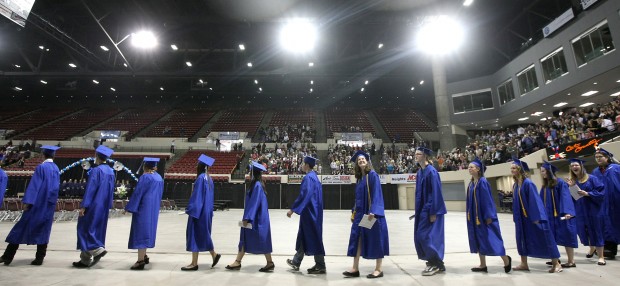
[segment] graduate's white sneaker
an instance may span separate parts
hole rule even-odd
[[[422,272],[422,276],[432,276],[439,272],[440,271],[439,267],[435,266],[427,266],[427,268]]]

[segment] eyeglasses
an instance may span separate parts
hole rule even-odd
[[[595,159],[606,158],[603,156],[594,156]]]

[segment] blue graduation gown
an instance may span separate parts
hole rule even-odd
[[[535,185],[529,178],[526,178],[520,187],[516,182],[513,186],[513,219],[515,223],[515,230],[517,246],[519,255],[546,259],[559,258],[560,256],[553,234],[550,228],[545,208]],[[538,223],[533,223],[538,220]]]
[[[245,205],[243,219],[252,224],[252,229],[241,228],[240,235],[240,241],[238,247],[240,251],[244,247],[245,252],[255,254],[266,254],[272,252],[272,245],[268,204],[266,194],[260,182],[256,182],[251,188],[246,191]]]
[[[57,166],[53,161],[48,159],[38,166],[35,171],[22,199],[22,203],[31,205],[30,210],[24,211],[21,218],[13,227],[6,239],[6,243],[17,244],[26,244],[30,245],[39,244],[48,244],[55,211],[56,204],[58,197],[60,181],[60,172]]]
[[[602,211],[603,211],[606,219],[605,236],[605,240],[620,243],[620,165],[615,164],[611,164],[606,167],[603,173],[600,168],[600,167],[593,170],[592,175],[595,176],[605,183],[605,193],[603,207]]]
[[[105,247],[105,242],[109,211],[112,207],[113,203],[113,195],[115,183],[115,177],[113,169],[106,164],[101,164],[91,169],[81,207],[86,209],[84,216],[78,218],[77,229],[77,248],[84,252],[96,249],[100,247]]]
[[[506,255],[503,240],[501,234],[499,222],[497,216],[496,206],[491,193],[491,188],[485,177],[480,177],[476,185],[473,181],[468,186],[466,206],[467,223],[470,251],[472,253],[477,253],[488,256],[502,256]],[[491,223],[487,225],[486,220],[491,218]]]
[[[8,177],[4,171],[5,170],[0,169],[0,202],[3,200],[5,193],[8,181]]]
[[[415,200],[415,209],[416,213],[414,221],[414,245],[419,259],[424,260],[443,260],[444,256],[445,244],[444,216],[447,212],[441,189],[441,182],[440,177],[436,169],[432,165],[428,165],[424,168],[420,168],[417,173],[416,181]],[[430,215],[436,215],[436,222],[430,223]]]
[[[138,249],[153,248],[155,245],[158,220],[163,192],[164,184],[162,177],[156,172],[149,174],[143,174],[140,178],[132,195],[128,203],[125,208],[126,211],[132,213],[132,220],[128,245],[128,249]]]
[[[605,221],[604,212],[602,212],[605,193],[604,183],[595,176],[589,176],[588,180],[583,183],[577,183],[580,189],[587,192],[589,196],[584,196],[575,202],[577,217],[577,232],[582,244],[588,246],[597,246],[602,247],[605,243],[604,231]]]
[[[354,209],[355,213],[354,220],[352,224],[348,248],[347,255],[353,257],[357,254],[358,244],[361,237],[361,256],[366,259],[378,259],[383,257],[389,255],[389,243],[388,230],[384,212],[384,203],[379,175],[372,169],[367,175],[358,180],[355,190],[355,205]],[[377,220],[374,224],[371,229],[360,227],[359,224],[364,215],[370,213],[374,214]],[[371,200],[369,202],[369,195]]]
[[[301,185],[300,194],[292,205],[291,210],[300,216],[298,234],[296,244],[296,250],[303,249],[306,255],[325,255],[325,253],[322,236],[323,222],[323,205],[322,186],[315,172],[311,171],[304,176]]]
[[[568,214],[574,217],[576,216],[574,201],[570,193],[568,184],[558,177],[555,187],[552,189],[548,187],[541,188],[540,195],[546,210],[547,217],[549,218],[549,226],[553,234],[557,245],[565,246],[574,248],[578,248],[577,233],[577,226],[576,219],[572,218],[567,220],[561,220],[561,218]]]
[[[211,234],[213,214],[214,194],[214,187],[213,180],[205,173],[198,176],[195,181],[193,187],[193,191],[190,198],[185,212],[188,214],[188,219],[186,231],[186,250],[191,252],[212,251],[214,247]]]

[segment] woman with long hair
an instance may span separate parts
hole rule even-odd
[[[545,208],[535,185],[528,177],[529,167],[526,162],[514,158],[511,167],[511,172],[515,182],[513,186],[513,220],[515,223],[515,230],[518,254],[521,256],[521,263],[512,269],[516,271],[529,271],[528,260],[528,256],[537,258],[552,259],[552,267],[548,272],[553,273],[562,272],[562,268],[559,262],[560,255],[552,232],[549,227],[549,223]]]
[[[583,166],[584,161],[579,159],[570,159],[570,177],[567,182],[571,187],[576,185],[579,189],[578,193],[580,197],[576,202],[577,224],[577,233],[583,245],[591,247],[586,257],[591,259],[596,253],[598,256],[598,265],[602,266],[606,265],[604,254],[604,215],[602,212],[603,203],[605,192],[603,182],[594,176],[589,176]]]
[[[246,192],[244,212],[241,224],[240,239],[238,247],[238,253],[234,262],[225,267],[229,270],[240,270],[242,259],[246,252],[254,254],[265,254],[267,265],[259,269],[260,272],[272,272],[275,267],[271,255],[272,249],[272,245],[269,214],[268,211],[268,205],[265,186],[262,180],[262,172],[266,171],[265,166],[258,162],[252,161],[249,166],[251,177],[251,181],[248,189]]]
[[[576,215],[573,199],[570,193],[568,184],[563,180],[557,177],[555,174],[558,168],[545,161],[540,169],[543,183],[540,193],[544,205],[546,209],[549,220],[549,225],[557,245],[564,246],[566,251],[568,261],[560,265],[565,268],[576,267],[574,256],[574,249],[578,247],[576,221],[573,219]]]
[[[186,250],[192,252],[192,260],[190,264],[181,268],[184,271],[194,271],[198,270],[198,260],[199,252],[209,251],[212,257],[211,269],[218,263],[221,256],[214,251],[214,247],[211,235],[213,214],[214,192],[214,183],[208,172],[209,167],[212,166],[215,160],[208,156],[201,154],[196,165],[197,176],[193,186],[193,190],[187,207],[185,212],[188,216],[186,235]]]
[[[617,248],[620,241],[620,166],[614,158],[613,154],[603,148],[599,148],[595,153],[594,157],[599,167],[592,171],[591,175],[599,178],[605,185],[605,192],[604,207],[602,211],[605,215],[606,220],[605,237],[605,256],[612,260],[617,254]]]
[[[353,264],[350,270],[342,273],[347,277],[360,277],[359,264],[360,255],[366,259],[375,259],[376,263],[374,271],[366,276],[370,279],[383,277],[382,264],[382,259],[389,254],[389,244],[387,224],[385,218],[382,191],[379,175],[372,169],[369,155],[361,150],[352,155],[351,161],[355,163],[354,169],[357,182],[355,190],[355,204],[351,218],[352,223],[347,256],[354,257]],[[363,218],[371,221],[377,219],[370,228],[366,228],[359,225]]]
[[[504,270],[506,273],[510,272],[512,261],[511,257],[506,255],[503,240],[501,234],[496,208],[491,191],[490,185],[484,176],[485,166],[477,157],[468,165],[468,171],[472,177],[467,190],[466,209],[468,234],[470,249],[470,253],[479,253],[480,265],[470,269],[474,272],[487,272],[486,256],[500,256],[504,263]]]

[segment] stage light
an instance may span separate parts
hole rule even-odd
[[[305,53],[310,51],[314,48],[317,37],[316,27],[307,19],[291,19],[282,29],[280,35],[280,42],[284,49],[294,53]]]
[[[469,5],[473,4],[474,0],[466,0],[463,2],[463,6],[471,6]]]
[[[426,19],[417,35],[417,43],[419,48],[424,51],[431,54],[446,54],[458,48],[462,43],[464,36],[464,31],[460,24],[452,18],[444,15],[440,16],[430,17]]]
[[[134,47],[145,49],[151,49],[157,46],[157,40],[154,34],[150,31],[139,31],[139,32],[131,34],[131,42]]]

